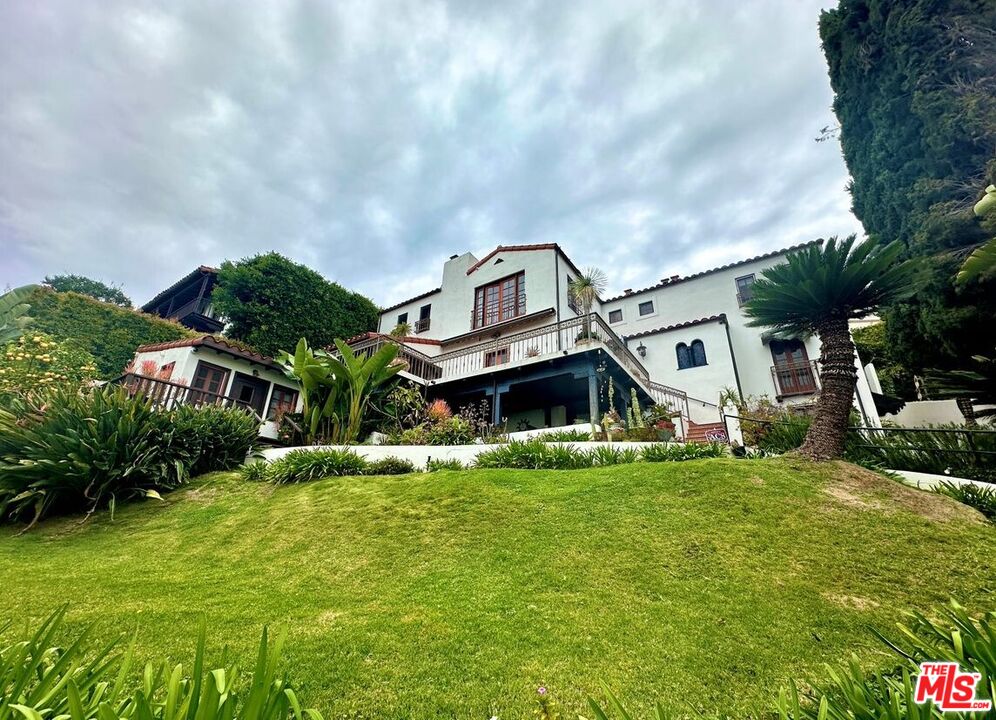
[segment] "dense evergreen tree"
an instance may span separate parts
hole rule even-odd
[[[895,356],[905,358],[911,370],[921,375],[926,369],[964,366],[972,355],[991,353],[995,343],[992,319],[996,314],[996,289],[986,280],[955,288],[953,279],[966,252],[988,237],[971,208],[996,175],[996,5],[992,0],[843,0],[837,8],[821,14],[820,30],[835,96],[834,108],[841,126],[840,140],[852,179],[853,209],[868,233],[884,242],[903,241],[907,256],[930,257],[930,281],[914,299],[893,305],[885,314],[888,342]],[[897,388],[910,398],[912,387]]]
[[[100,281],[83,276],[71,274],[67,275],[46,276],[44,282],[58,292],[73,292],[88,296],[104,302],[127,308],[132,307],[132,302],[119,287],[110,286]]]
[[[347,339],[357,334],[376,328],[379,310],[369,299],[327,280],[318,273],[275,252],[235,261],[225,261],[219,270],[218,283],[212,295],[212,302],[228,323],[226,335],[248,343],[259,352],[274,356],[281,350],[293,351],[302,336],[314,347],[330,346],[335,338]]]

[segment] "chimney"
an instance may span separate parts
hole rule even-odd
[[[451,260],[455,259],[460,256],[458,254],[454,254],[449,257],[449,260]]]
[[[669,282],[674,282],[680,279],[680,275],[677,274],[673,275],[669,278]]]

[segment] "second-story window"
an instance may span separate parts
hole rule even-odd
[[[475,292],[475,302],[472,321],[472,327],[476,329],[514,318],[525,314],[526,303],[524,271],[502,279],[494,283],[478,287]]]
[[[429,330],[430,324],[431,304],[420,306],[419,314],[419,318],[415,325],[414,329],[417,334]]]
[[[408,322],[408,313],[406,312],[404,313],[400,313],[397,317],[397,325],[404,324]]]
[[[615,323],[623,321],[623,313],[621,309],[616,309],[609,312],[609,323]]]
[[[645,301],[640,303],[638,307],[640,317],[650,315],[654,313],[654,304],[652,300],[650,301]]]
[[[736,284],[738,304],[742,306],[752,298],[752,288],[755,278],[754,274],[740,277],[735,280]]]

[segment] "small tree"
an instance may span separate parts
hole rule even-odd
[[[98,300],[126,308],[132,307],[132,302],[119,287],[110,286],[100,281],[83,276],[70,274],[66,275],[46,276],[44,282],[58,292],[74,292],[94,298]]]
[[[586,339],[591,337],[591,325],[590,316],[592,308],[606,288],[607,280],[605,273],[596,267],[588,267],[578,277],[571,280],[568,285],[568,294],[572,302],[581,309],[583,316],[583,335]]]
[[[904,299],[915,292],[915,269],[911,262],[896,262],[903,246],[897,242],[884,246],[870,238],[854,248],[855,239],[853,235],[842,241],[833,236],[823,246],[811,245],[788,256],[786,262],[765,270],[752,286],[752,298],[744,308],[750,325],[772,327],[778,336],[807,337],[817,333],[821,341],[820,372],[822,387],[814,418],[799,452],[814,460],[834,459],[842,454],[856,384],[855,351],[847,321],[878,311],[882,305]]]

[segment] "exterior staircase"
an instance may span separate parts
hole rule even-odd
[[[698,424],[686,419],[687,425],[687,430],[685,440],[687,442],[693,442],[704,443],[716,441],[727,443],[728,441],[726,430],[722,422]]]

